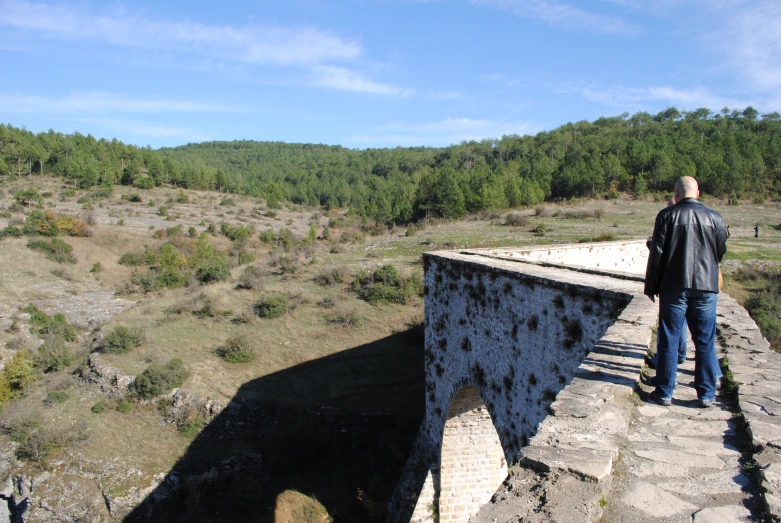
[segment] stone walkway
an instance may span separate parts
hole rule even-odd
[[[694,379],[693,343],[689,340],[689,359],[678,367],[678,385],[675,391],[672,406],[665,407],[650,403],[638,403],[631,420],[625,448],[614,472],[614,481],[602,521],[609,522],[650,522],[655,521],[707,523],[757,521],[764,510],[749,454],[742,456],[741,451],[751,451],[751,440],[740,412],[739,397],[721,390],[712,408],[704,409],[698,407]],[[740,332],[730,328],[723,319],[743,310],[731,298],[722,294],[719,307],[720,357],[727,356],[733,367],[743,370],[744,348],[729,342],[741,340]],[[653,388],[649,380],[656,372],[650,368],[641,380],[642,398],[647,401],[647,395]],[[747,328],[754,326],[753,322],[742,314],[740,320],[748,319]],[[732,317],[729,323],[733,324],[737,318]]]

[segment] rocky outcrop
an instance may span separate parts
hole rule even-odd
[[[99,353],[92,353],[89,357],[89,366],[82,374],[82,378],[89,382],[99,384],[104,391],[117,391],[123,393],[128,391],[135,381],[136,377],[125,373],[113,367],[102,362]]]

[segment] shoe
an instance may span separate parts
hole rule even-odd
[[[650,393],[649,398],[653,401],[660,405],[665,406],[671,406],[671,398],[665,398],[659,390],[656,389]]]
[[[679,359],[678,362],[679,365],[684,364],[686,361],[686,359]]]
[[[699,402],[699,407],[702,408],[709,408],[713,406],[713,399],[700,399]]]

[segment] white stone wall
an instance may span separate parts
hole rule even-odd
[[[575,268],[577,267],[607,272],[612,272],[644,276],[648,258],[648,251],[645,240],[625,242],[604,242],[537,247],[520,249],[487,249],[473,251],[503,259],[562,265]]]
[[[401,505],[412,502],[415,508],[411,521],[428,521],[437,513],[443,521],[465,521],[476,512],[472,497],[484,503],[504,478],[507,464],[519,460],[521,448],[527,445],[557,394],[568,383],[591,348],[614,321],[627,301],[625,294],[548,279],[471,260],[430,254],[426,258],[426,416],[391,509],[390,521],[410,521]],[[448,465],[471,439],[469,435],[458,436],[472,421],[478,425],[468,459],[480,463],[460,471],[459,483],[448,478]],[[464,388],[473,387],[482,403],[471,410],[472,420],[453,416],[453,400]],[[449,499],[466,483],[479,484],[482,491],[453,505]],[[504,458],[497,457],[496,447],[488,442],[492,437],[499,442]],[[485,431],[486,414],[490,419],[494,437]],[[434,489],[421,489],[427,477],[433,481]],[[450,446],[448,435],[456,438]]]

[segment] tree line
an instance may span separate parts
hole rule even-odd
[[[0,125],[0,176],[25,176],[54,173],[82,188],[120,183],[146,189],[160,184],[261,196],[272,209],[284,201],[314,206],[348,208],[355,214],[384,223],[406,223],[427,215],[456,218],[468,212],[516,207],[572,197],[614,197],[623,192],[639,196],[648,191],[670,191],[679,175],[696,176],[703,192],[715,196],[769,198],[781,193],[781,115],[776,112],[761,115],[752,106],[742,110],[725,108],[717,113],[705,108],[685,112],[671,107],[654,115],[644,112],[570,123],[533,136],[512,135],[438,148],[418,147],[355,150],[338,146],[247,141],[215,141],[154,150],[76,133],[68,135],[51,131],[36,134],[10,125]]]

